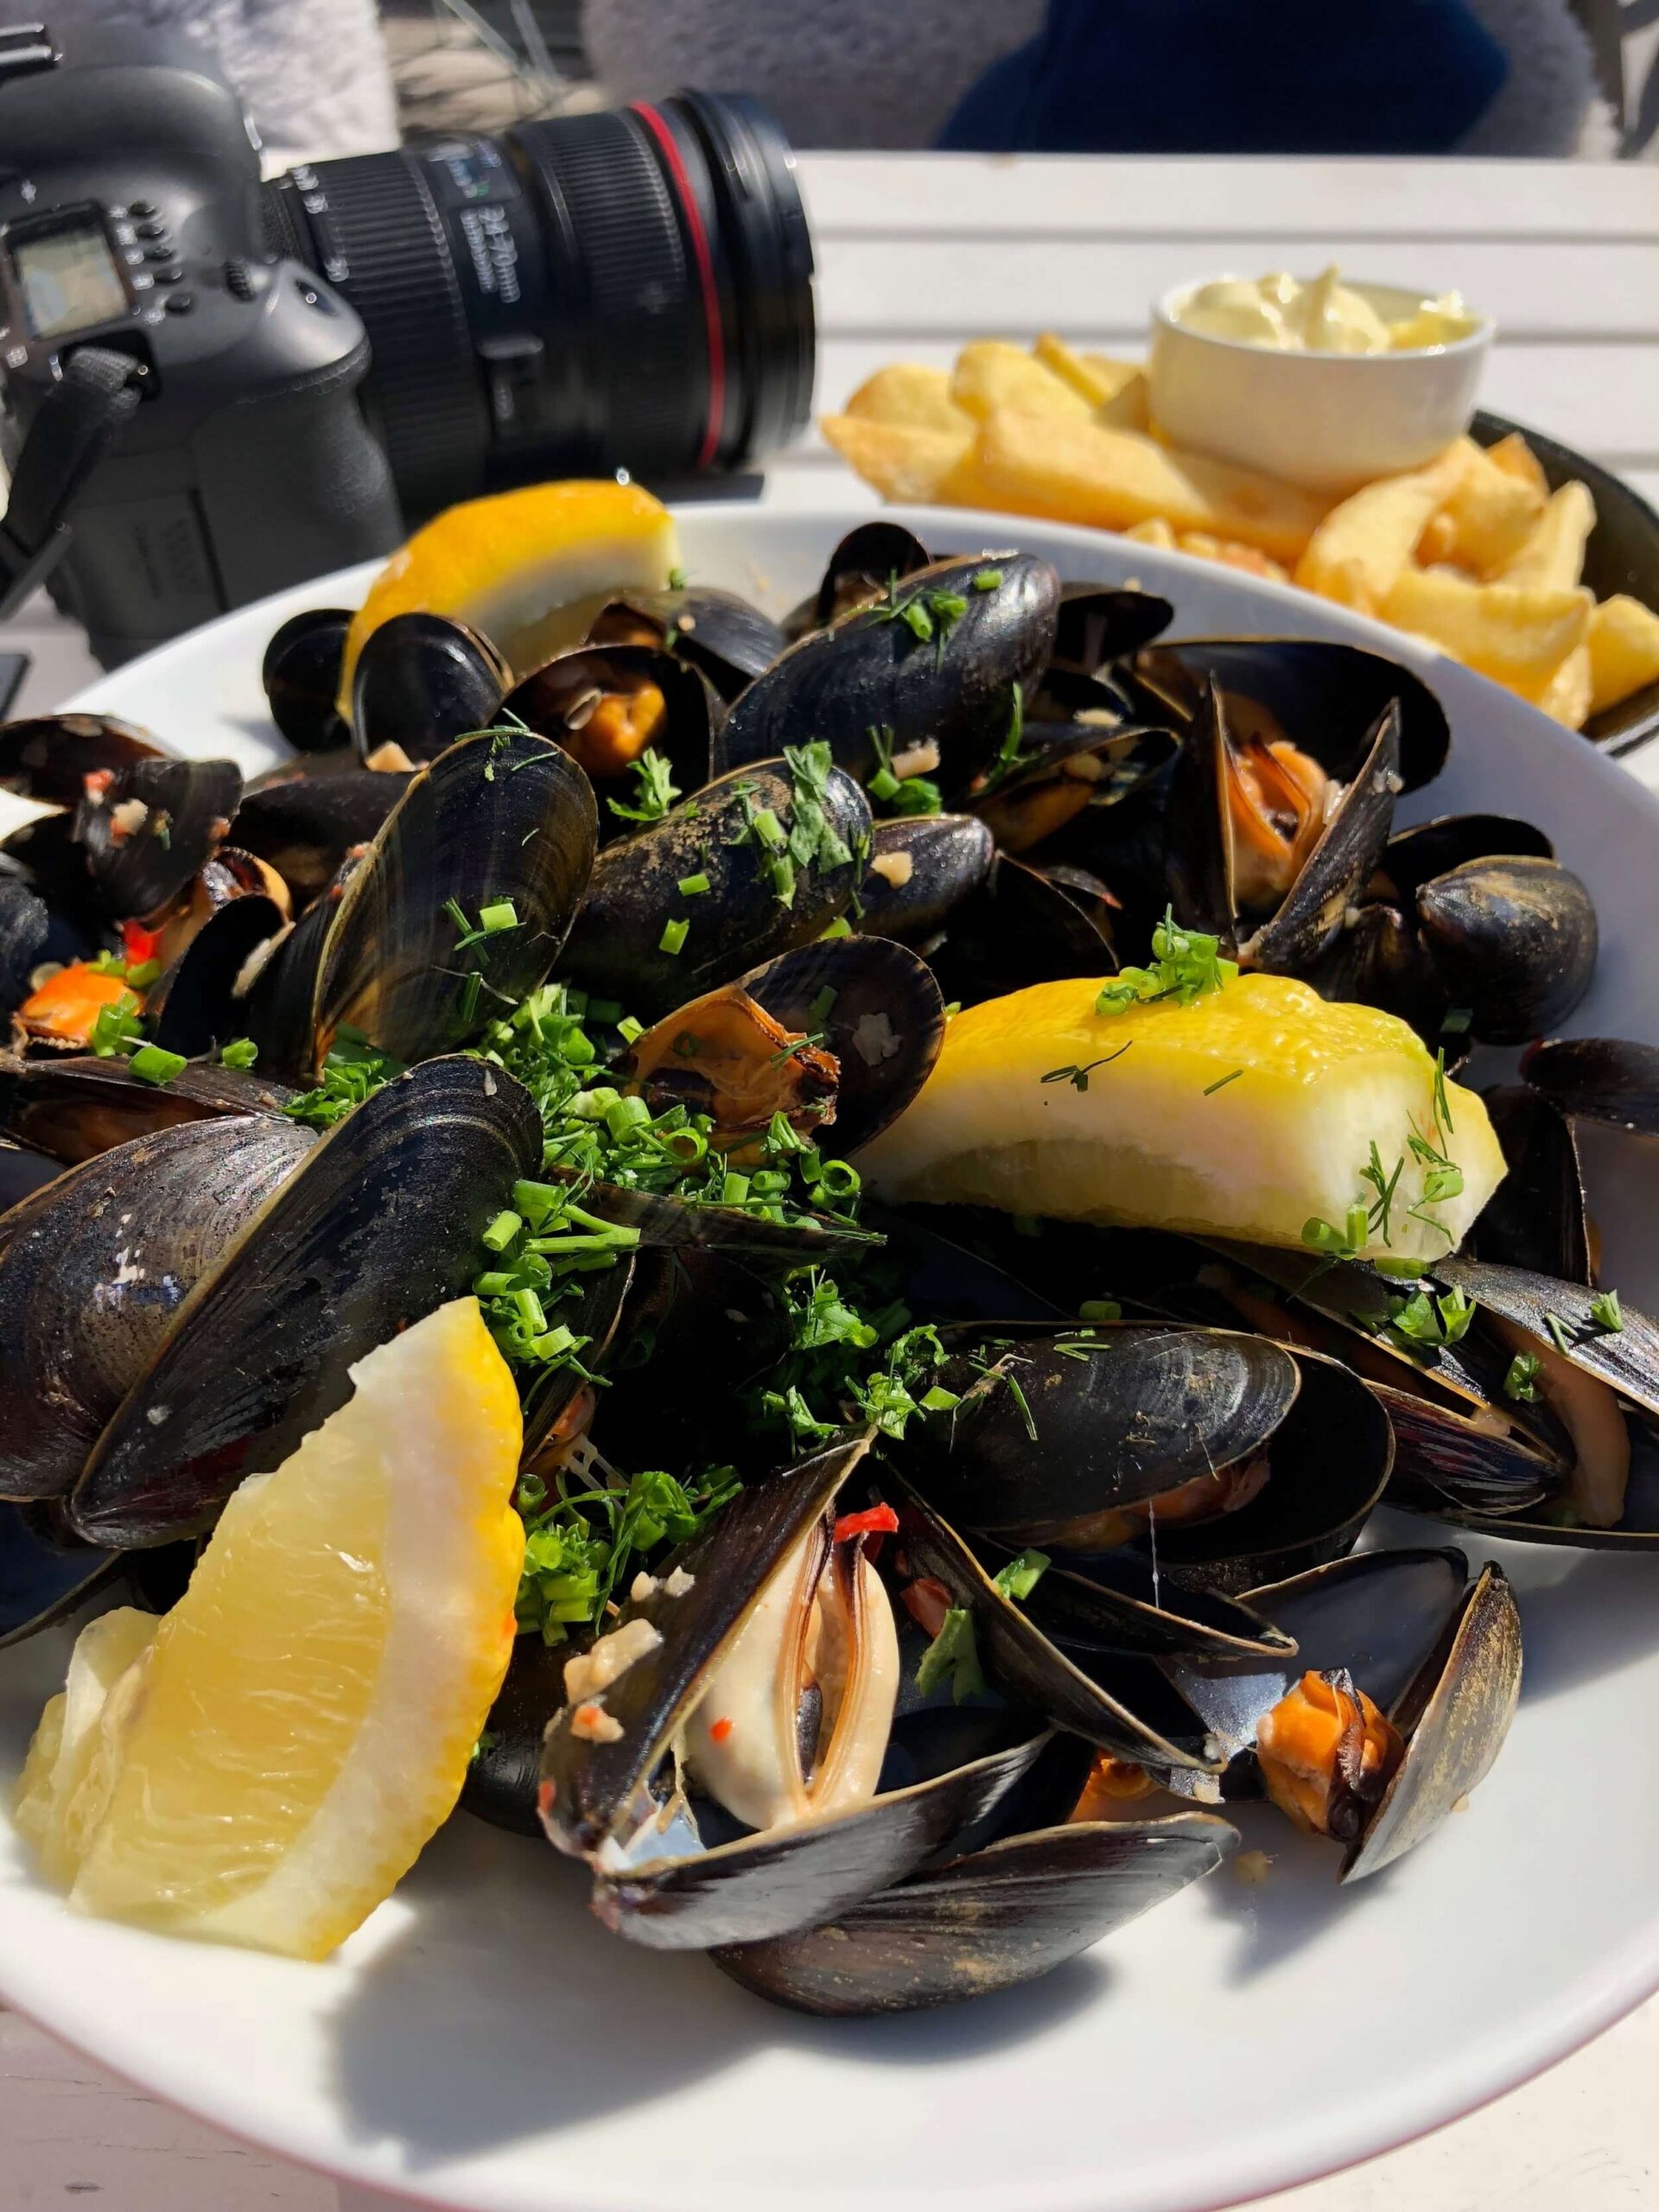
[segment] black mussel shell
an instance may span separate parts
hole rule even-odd
[[[563,1702],[563,1686],[565,1666],[575,1650],[585,1648],[587,1638],[548,1647],[533,1633],[517,1639],[503,1685],[491,1709],[461,1792],[460,1807],[494,1826],[518,1834],[540,1837],[541,1828],[537,1808],[543,1732]]]
[[[906,1484],[897,1542],[900,1573],[941,1581],[955,1605],[970,1612],[979,1659],[993,1688],[1014,1702],[1033,1708],[1051,1723],[1119,1758],[1165,1768],[1214,1768],[1205,1726],[1149,1657],[1103,1653],[1095,1646],[1067,1646],[1050,1637],[1020,1603],[1002,1592],[968,1542]]]
[[[199,929],[180,959],[163,973],[146,995],[145,1012],[157,1045],[190,1058],[203,1056],[246,1033],[249,993],[260,968],[291,925],[276,899],[257,892],[228,899]]]
[[[349,1025],[404,1064],[452,1050],[537,987],[550,970],[587,887],[597,832],[592,787],[568,753],[531,733],[500,731],[457,742],[411,782],[343,890],[321,950],[310,1048],[319,1069],[339,1029]],[[485,905],[511,900],[517,918],[511,927],[478,937],[478,918]],[[456,908],[467,918],[464,933],[453,918]]]
[[[138,761],[164,757],[145,731],[115,718],[90,713],[68,713],[0,723],[0,788],[40,803],[73,809],[86,795],[86,776],[117,772]]]
[[[837,1154],[855,1151],[894,1121],[920,1090],[938,1056],[944,1032],[944,1002],[932,973],[918,956],[896,942],[854,935],[797,948],[741,978],[741,986],[784,1029],[820,1038],[840,1067],[834,1118],[825,1136],[830,1149]]]
[[[851,903],[860,873],[855,850],[871,830],[864,794],[843,771],[830,769],[821,809],[827,835],[810,858],[792,862],[787,901],[766,864],[771,851],[752,828],[753,815],[769,810],[786,833],[803,822],[793,779],[782,763],[766,763],[719,778],[652,826],[600,852],[559,969],[562,976],[646,1020],[654,1020],[693,997],[732,981],[758,963],[816,938]],[[709,878],[709,892],[688,896],[677,886],[700,874]],[[671,925],[683,922],[686,933],[677,952],[665,949]]]
[[[1276,911],[1240,944],[1240,959],[1269,973],[1300,974],[1312,966],[1336,939],[1386,843],[1397,791],[1400,733],[1397,707],[1390,703],[1373,726],[1357,767],[1297,878]]]
[[[1442,817],[1413,825],[1391,836],[1376,866],[1370,893],[1409,909],[1421,885],[1471,861],[1500,856],[1554,859],[1554,844],[1544,831],[1520,818],[1497,814],[1476,813]]]
[[[0,874],[0,1019],[13,1014],[31,992],[33,971],[43,958],[51,929],[51,916],[46,905],[19,876]]]
[[[343,861],[337,877],[263,962],[247,994],[241,1030],[257,1047],[259,1065],[288,1083],[308,1085],[315,1080],[316,1005],[321,965],[332,927],[346,888],[367,855],[364,848]]]
[[[349,731],[337,709],[346,639],[353,618],[350,609],[321,607],[304,610],[282,624],[269,640],[262,663],[261,680],[274,722],[284,739],[303,753],[325,752],[350,743]]]
[[[161,1085],[137,1078],[124,1058],[86,1056],[21,1060],[0,1053],[0,1133],[51,1156],[54,1163],[79,1164],[131,1141],[184,1122],[217,1116],[280,1113],[292,1094],[288,1087],[250,1071],[241,1071],[213,1062],[194,1063]]]
[[[1059,593],[1058,579],[1047,563],[1028,554],[1001,554],[934,563],[901,585],[896,606],[912,606],[914,624],[892,607],[862,608],[799,640],[734,706],[721,743],[725,764],[734,768],[774,756],[808,736],[829,741],[838,763],[861,782],[878,766],[877,734],[889,733],[892,752],[900,755],[924,743],[937,745],[942,760],[937,776],[948,798],[961,791],[995,758],[1010,726],[1014,683],[1032,686],[1051,652]],[[923,603],[933,593],[963,607],[935,620]],[[1001,581],[983,591],[975,588],[975,576],[995,574]]]
[[[858,928],[862,934],[893,938],[924,948],[959,904],[986,880],[995,856],[995,842],[984,823],[973,814],[939,814],[879,821],[874,825],[870,866],[860,887]]]
[[[62,1163],[41,1152],[21,1146],[9,1138],[0,1136],[0,1217],[57,1177]]]
[[[1017,766],[986,792],[971,785],[963,803],[988,825],[1001,850],[1020,855],[1060,835],[1085,809],[1096,810],[1121,803],[1166,768],[1178,747],[1170,732],[1123,724],[1108,728],[1086,721],[1034,725],[1027,719],[1027,748]],[[1054,672],[1049,683],[1097,688],[1090,678]]]
[[[1653,1416],[1659,1417],[1659,1325],[1630,1306],[1622,1307],[1623,1327],[1614,1332],[1600,1326],[1592,1309],[1596,1293],[1584,1283],[1565,1281],[1515,1267],[1496,1265],[1459,1255],[1433,1264],[1434,1279],[1457,1286],[1483,1307],[1521,1326],[1547,1344],[1555,1341],[1549,1317],[1560,1323],[1566,1343],[1559,1347],[1567,1359]]]
[[[76,813],[74,831],[103,910],[113,918],[153,916],[174,903],[227,836],[241,797],[241,772],[228,760],[141,760],[117,772],[101,793],[83,798]]]
[[[696,791],[708,782],[714,768],[715,732],[723,718],[723,706],[700,670],[674,654],[640,644],[588,645],[558,655],[521,680],[507,696],[501,711],[568,750],[583,766],[599,795],[601,840],[626,836],[641,826],[620,810],[638,800],[637,781],[627,766],[604,773],[584,735],[602,698],[652,686],[663,696],[663,719],[648,741],[650,749],[668,761],[674,787],[681,795]]]
[[[121,1565],[117,1554],[74,1542],[57,1542],[48,1535],[41,1510],[13,1503],[0,1503],[0,1649],[22,1640],[76,1609],[114,1579]]]
[[[1621,1039],[1586,1038],[1548,1040],[1533,1045],[1522,1057],[1520,1071],[1525,1082],[1547,1096],[1563,1115],[1595,1120],[1643,1135],[1659,1134],[1659,1047]]]
[[[0,1234],[0,1392],[9,1410],[0,1438],[0,1497],[28,1499],[60,1495],[75,1481],[93,1443],[164,1338],[186,1297],[295,1169],[313,1143],[313,1134],[278,1116],[205,1120],[158,1131],[69,1170],[6,1216]],[[223,1381],[218,1352],[204,1350],[216,1393]]]
[[[1058,1338],[1021,1329],[954,1352],[937,1379],[963,1399],[950,1418],[919,1423],[906,1440],[906,1463],[925,1495],[966,1529],[1015,1543],[1098,1549],[1118,1541],[1119,1514],[1196,1478],[1250,1459],[1270,1443],[1290,1412],[1300,1388],[1297,1363],[1283,1347],[1235,1332],[1145,1324],[1114,1324]]]
[[[1225,772],[1229,730],[1222,694],[1216,682],[1205,679],[1197,695],[1169,785],[1166,814],[1166,876],[1169,899],[1185,924],[1233,944],[1239,929],[1234,882],[1234,832]]]
[[[409,785],[407,772],[370,772],[354,765],[349,769],[323,773],[289,772],[246,791],[232,828],[235,845],[269,862],[289,885],[297,911],[323,894],[350,852],[372,842]]]
[[[1278,1628],[1236,1599],[1201,1587],[1185,1587],[1165,1578],[1147,1559],[1123,1551],[1078,1559],[1074,1565],[1064,1552],[1052,1556],[1039,1583],[1020,1604],[1027,1618],[1068,1652],[1159,1657],[1184,1655],[1222,1659],[1287,1651],[1290,1641]],[[993,1575],[1018,1556],[1011,1548],[981,1537],[969,1547],[979,1562]]]
[[[348,1368],[403,1327],[468,1288],[477,1271],[479,1238],[514,1180],[534,1174],[542,1156],[541,1122],[526,1092],[502,1071],[478,1061],[453,1058],[431,1060],[383,1089],[317,1141],[308,1160],[212,1266],[149,1354],[87,1462],[70,1503],[73,1523],[92,1541],[143,1546],[201,1532],[243,1477],[273,1467],[350,1395]],[[238,1125],[207,1122],[182,1135],[200,1136]]]
[[[773,662],[791,642],[784,629],[741,595],[714,587],[690,586],[658,593],[625,592],[603,609],[590,627],[587,642],[595,645],[641,642],[664,647],[702,672],[722,700],[729,703]]]
[[[1064,582],[1052,659],[1055,664],[1093,675],[1110,664],[1135,653],[1166,629],[1175,613],[1172,603],[1159,595],[1134,587],[1115,587],[1084,582]]]
[[[947,1001],[967,1006],[1021,988],[1031,983],[1073,977],[1105,978],[1117,972],[1117,958],[1097,924],[1061,886],[1022,861],[998,854],[984,882],[950,912],[941,941],[927,947],[927,957]]]
[[[1439,774],[1449,751],[1450,732],[1445,712],[1433,692],[1412,671],[1383,655],[1352,645],[1328,641],[1255,639],[1197,639],[1151,645],[1135,657],[1136,702],[1143,709],[1154,698],[1165,700],[1178,730],[1192,720],[1207,677],[1223,691],[1229,725],[1243,738],[1255,734],[1268,742],[1287,739],[1338,777],[1351,774],[1362,736],[1393,702],[1400,713],[1400,771],[1404,790],[1416,790]]]
[[[867,1227],[882,1235],[887,1253],[898,1269],[896,1287],[908,1306],[924,1321],[1027,1321],[1064,1329],[1070,1318],[1064,1308],[982,1252],[940,1229],[950,1210],[937,1207],[890,1209],[868,1202],[860,1216]]]
[[[1368,1386],[1383,1407],[1395,1433],[1396,1456],[1387,1494],[1389,1502],[1437,1516],[1504,1516],[1529,1511],[1558,1496],[1565,1487],[1569,1460],[1516,1416],[1539,1408],[1486,1405],[1471,1410],[1438,1402],[1434,1397],[1372,1378]]]
[[[1484,1092],[1484,1103],[1507,1163],[1508,1173],[1479,1216],[1472,1234],[1480,1258],[1586,1285],[1592,1280],[1584,1186],[1577,1146],[1570,1123],[1546,1094],[1523,1084],[1494,1086]]]
[[[607,1369],[630,1299],[637,1263],[632,1254],[623,1254],[609,1266],[582,1276],[579,1297],[560,1301],[558,1318],[582,1342],[581,1366],[557,1366],[527,1377],[520,1383],[524,1436],[521,1465],[530,1468],[552,1437],[571,1403],[587,1386],[582,1370],[596,1376]]]
[[[584,1209],[611,1223],[638,1230],[641,1247],[668,1251],[690,1249],[774,1257],[793,1262],[825,1259],[869,1248],[880,1241],[870,1232],[815,1216],[784,1223],[734,1207],[704,1205],[601,1182],[588,1185],[582,1201]]]
[[[901,582],[931,565],[934,556],[911,530],[895,522],[878,520],[856,526],[839,541],[827,562],[817,594],[791,613],[781,627],[791,641],[810,630],[821,629],[838,617],[887,593],[893,582]]]
[[[1447,1004],[1470,1010],[1470,1034],[1484,1042],[1502,1044],[1526,1043],[1565,1019],[1586,995],[1593,973],[1599,944],[1597,918],[1588,892],[1576,874],[1548,860],[1517,856],[1471,861],[1424,884],[1415,897],[1417,920],[1428,960]]]
[[[433,760],[458,739],[492,726],[512,678],[506,664],[492,642],[464,623],[431,612],[412,611],[392,616],[372,631],[359,652],[353,675],[351,698],[352,741],[360,758],[369,761],[384,747],[397,747],[414,766]]]

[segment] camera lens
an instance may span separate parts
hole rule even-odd
[[[499,137],[455,137],[402,151],[324,162],[295,169],[266,188],[277,245],[338,287],[362,316],[373,351],[364,399],[411,523],[451,501],[541,476],[619,467],[657,481],[737,465],[787,441],[804,423],[810,401],[814,340],[810,242],[787,143],[765,110],[749,98],[683,92],[661,102],[519,126]]]

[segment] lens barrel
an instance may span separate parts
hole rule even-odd
[[[655,481],[737,467],[789,440],[807,419],[815,343],[810,240],[786,141],[764,109],[747,97],[682,92],[661,102],[523,125],[497,138],[469,137],[297,168],[266,188],[275,244],[314,268],[349,298],[367,327],[374,357],[363,396],[411,523],[455,499],[542,476],[621,467]]]

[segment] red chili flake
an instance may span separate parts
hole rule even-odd
[[[545,1818],[550,1813],[556,1797],[556,1786],[554,1781],[545,1778],[539,1783],[537,1800],[539,1812]]]
[[[836,1521],[833,1533],[833,1541],[840,1544],[859,1535],[896,1534],[899,1525],[896,1512],[889,1504],[882,1503],[861,1511],[842,1516]]]
[[[114,779],[114,771],[106,769],[87,772],[83,778],[83,785],[86,796],[95,803],[100,804],[109,787]]]
[[[161,933],[146,928],[137,922],[129,919],[120,924],[124,957],[131,963],[138,965],[156,957],[161,942]]]
[[[905,1586],[899,1592],[902,1603],[917,1624],[930,1636],[937,1636],[951,1605],[950,1593],[942,1581],[931,1577],[923,1577]]]
[[[709,1729],[710,1740],[717,1744],[724,1743],[733,1732],[734,1724],[731,1719],[723,1717],[713,1723]]]

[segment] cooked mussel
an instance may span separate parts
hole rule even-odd
[[[740,595],[717,588],[690,585],[658,593],[626,592],[608,604],[591,624],[586,643],[594,645],[647,645],[667,652],[700,671],[724,702],[731,702],[779,657],[790,641],[782,627]]]
[[[260,779],[245,792],[232,827],[232,839],[238,847],[270,863],[289,886],[297,911],[325,893],[349,854],[372,841],[408,785],[407,772],[372,772],[354,765],[348,768],[320,772],[289,770]]]
[[[351,696],[352,742],[365,764],[408,768],[432,761],[458,739],[491,727],[512,681],[509,667],[491,642],[465,623],[434,612],[410,611],[391,616],[375,628],[360,647],[353,670]]]
[[[879,599],[899,582],[931,565],[934,556],[914,533],[904,525],[882,518],[855,526],[838,542],[826,563],[817,593],[790,612],[781,626],[786,640],[792,642],[811,631],[823,628],[838,617]]]
[[[302,753],[324,753],[349,744],[350,734],[337,709],[346,638],[353,618],[350,610],[330,607],[308,608],[285,620],[271,636],[262,660],[261,681],[273,720],[283,736]]]
[[[1659,1047],[1622,1039],[1580,1038],[1541,1041],[1530,1046],[1522,1058],[1519,1071],[1526,1083],[1546,1096],[1564,1116],[1600,1121],[1643,1135],[1659,1134]]]
[[[534,1173],[541,1160],[541,1122],[526,1092],[503,1071],[473,1059],[431,1059],[380,1090],[314,1144],[307,1160],[196,1274],[194,1294],[181,1312],[175,1297],[143,1334],[120,1400],[86,1458],[69,1503],[72,1524],[92,1542],[146,1546],[202,1532],[242,1477],[280,1465],[306,1433],[348,1396],[350,1366],[404,1325],[469,1288],[477,1269],[480,1236],[514,1181]],[[206,1121],[149,1141],[199,1149],[238,1123]],[[279,1120],[251,1124],[307,1143],[311,1134]],[[107,1160],[73,1172],[54,1190],[105,1171]],[[15,1247],[0,1263],[2,1290]]]
[[[74,833],[99,903],[111,918],[156,918],[166,913],[227,836],[241,796],[242,776],[231,761],[154,759],[136,760],[86,793],[75,817]]]
[[[1059,834],[1086,809],[1098,810],[1120,803],[1163,772],[1175,753],[1176,742],[1168,731],[1092,721],[1096,708],[1056,698],[1063,683],[1089,696],[1098,689],[1090,678],[1052,672],[1033,708],[1071,705],[1077,719],[1046,722],[1028,710],[1021,734],[1022,750],[1003,772],[975,779],[963,803],[988,824],[1002,852],[1022,854]]]
[[[1131,586],[1106,586],[1086,582],[1064,582],[1052,652],[1052,664],[1092,676],[1135,654],[1166,630],[1175,614],[1172,603],[1158,594]]]
[[[1545,1093],[1524,1084],[1495,1085],[1484,1094],[1489,1116],[1503,1148],[1509,1173],[1477,1220],[1472,1242],[1481,1258],[1584,1284],[1592,1281],[1589,1229],[1582,1171],[1572,1123]]]
[[[0,1016],[10,1017],[29,995],[37,967],[44,957],[51,926],[51,916],[44,901],[20,877],[0,874]]]
[[[1599,937],[1595,908],[1581,880],[1557,862],[1536,857],[1514,856],[1470,861],[1427,882],[1416,893],[1417,925],[1430,969],[1446,1005],[1468,1009],[1470,1034],[1493,1044],[1525,1043],[1567,1017],[1588,989],[1596,961]]]
[[[523,679],[506,696],[501,712],[564,747],[587,772],[600,798],[601,836],[626,836],[647,817],[641,814],[636,767],[648,751],[665,765],[676,797],[701,789],[713,773],[715,731],[724,715],[718,699],[699,670],[675,655],[644,644],[589,645],[556,657]]]
[[[560,965],[560,975],[642,1018],[654,1020],[696,995],[734,979],[756,964],[817,938],[851,903],[861,871],[856,850],[869,833],[870,816],[863,794],[850,777],[833,766],[821,777],[798,763],[769,762],[721,776],[639,834],[601,850]]]
[[[897,767],[909,755],[937,758],[940,785],[949,800],[990,764],[1001,747],[1015,709],[1014,685],[1032,686],[1051,654],[1059,595],[1058,579],[1046,563],[1029,555],[1000,554],[933,563],[908,578],[890,605],[858,608],[792,645],[734,704],[720,742],[726,766],[737,768],[775,755],[808,735],[829,741],[838,764],[862,783],[878,771],[884,749]]]
[[[1522,1661],[1520,1619],[1507,1579],[1495,1565],[1471,1577],[1463,1553],[1449,1549],[1371,1553],[1336,1561],[1250,1594],[1251,1604],[1296,1638],[1296,1661],[1217,1667],[1173,1662],[1173,1675],[1230,1756],[1222,1789],[1228,1798],[1266,1794],[1299,1826],[1344,1844],[1344,1881],[1371,1875],[1421,1840],[1484,1779],[1504,1739],[1518,1700]]]
[[[100,779],[142,760],[162,758],[160,749],[143,729],[108,715],[73,712],[19,720],[0,724],[0,788],[41,804],[73,809],[86,794],[88,776]]]
[[[957,903],[945,918],[942,939],[927,946],[927,957],[947,1000],[966,1006],[1037,982],[1069,977],[1103,977],[1116,973],[1119,963],[1097,920],[1059,883],[1017,859],[998,853],[979,887]]]
[[[55,1162],[76,1165],[130,1141],[188,1122],[219,1116],[278,1114],[292,1095],[288,1087],[253,1072],[209,1061],[194,1062],[161,1085],[133,1076],[124,1058],[92,1056],[24,1060],[0,1053],[0,1133],[51,1156]]]
[[[310,1149],[314,1134],[279,1117],[260,1116],[198,1120],[135,1140],[64,1173],[0,1219],[0,1389],[9,1410],[0,1445],[0,1497],[30,1499],[60,1496],[75,1481],[92,1445],[162,1343],[184,1301]]]
[[[873,828],[870,865],[860,887],[858,927],[862,934],[891,938],[925,948],[955,909],[986,880],[995,856],[995,842],[988,826],[974,814],[938,814],[877,821]]]

